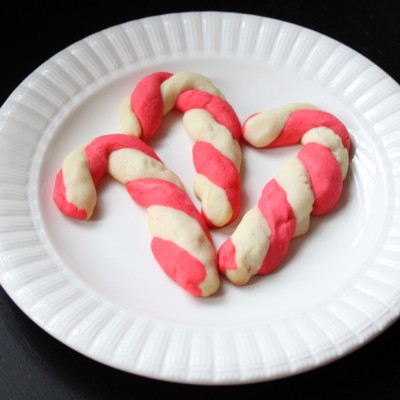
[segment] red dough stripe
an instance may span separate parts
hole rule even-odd
[[[339,199],[342,192],[343,183],[341,169],[339,164],[329,149],[322,145],[312,142],[303,146],[299,152],[298,157],[305,167],[309,176],[311,182],[311,186],[315,199],[312,212],[313,215],[324,215],[331,211]]]
[[[234,220],[237,216],[240,210],[240,178],[237,170],[232,161],[223,155],[210,144],[203,142],[196,142],[193,147],[193,162],[197,173],[205,176],[212,182],[224,190],[231,205],[233,212],[231,220]]]
[[[137,85],[131,96],[131,107],[137,118],[141,127],[141,140],[148,141],[153,136],[158,129],[162,121],[163,113],[163,103],[160,88],[161,83],[172,76],[173,74],[166,72],[158,72],[144,77]]]
[[[235,255],[236,250],[231,238],[228,238],[221,246],[218,251],[219,267],[220,273],[226,274],[227,270],[235,270],[238,268]]]
[[[270,244],[267,254],[263,262],[262,266],[257,273],[261,275],[270,273],[275,270],[286,254],[288,250],[290,242],[294,234],[296,226],[296,220],[291,207],[287,200],[286,192],[281,188],[274,178],[265,185],[259,200],[258,206],[264,217],[267,221],[271,231]]]
[[[314,128],[323,127],[329,128],[338,135],[341,139],[344,147],[349,151],[350,145],[350,138],[347,130],[343,123],[333,115],[327,112],[319,110],[298,110],[291,113],[283,129],[277,138],[266,147],[275,147],[291,145],[299,143],[303,135],[308,131]]]
[[[228,102],[219,97],[203,91],[193,89],[184,92],[179,96],[175,105],[176,109],[182,112],[185,112],[195,108],[199,108],[204,109],[209,112],[218,123],[226,127],[230,132],[235,140],[239,141],[241,137],[242,131],[241,124],[235,112]]]
[[[198,297],[202,295],[199,285],[203,282],[206,276],[206,272],[203,264],[189,253],[175,244],[174,242],[155,237],[152,239],[151,248],[155,258],[161,267],[168,276],[179,284],[191,294]]]
[[[64,182],[62,168],[56,175],[53,193],[53,199],[57,205],[60,210],[65,214],[73,218],[84,220],[87,218],[87,214],[86,210],[80,209],[66,199],[66,190]]]

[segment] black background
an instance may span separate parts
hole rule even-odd
[[[0,287],[0,400],[27,399],[132,399],[142,397],[154,399],[167,397],[191,399],[221,398],[312,399],[400,399],[400,321],[396,322],[371,342],[347,356],[321,368],[291,377],[269,382],[234,386],[200,386],[179,384],[159,381],[122,372],[98,363],[68,348],[47,334],[20,311]],[[105,28],[135,19],[174,12],[193,11],[229,11],[261,15],[294,23],[314,30],[342,42],[368,58],[400,83],[400,2],[396,0],[354,1],[312,1],[278,0],[229,2],[225,1],[193,1],[187,2],[142,0],[135,2],[114,1],[105,3],[94,1],[76,3],[64,2],[38,4],[32,3],[9,2],[3,6],[0,18],[1,40],[1,105],[25,77],[46,60],[69,45]]]

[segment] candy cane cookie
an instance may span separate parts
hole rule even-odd
[[[96,187],[106,173],[127,187],[128,192],[134,201],[147,209],[148,227],[153,236],[151,247],[154,256],[166,274],[192,295],[200,297],[210,296],[218,290],[220,283],[217,265],[217,258],[215,248],[207,226],[187,194],[179,178],[171,171],[167,169],[152,149],[140,139],[124,134],[111,134],[98,137],[72,151],[64,160],[62,167],[56,176],[53,198],[59,209],[68,216],[79,219],[89,219],[96,204]]]
[[[184,113],[183,118],[184,125],[188,133],[195,141],[192,151],[193,157],[193,163],[197,174],[195,179],[194,188],[195,193],[202,203],[202,214],[209,226],[216,227],[222,227],[233,221],[238,216],[240,209],[240,179],[241,149],[239,143],[241,136],[241,124],[234,110],[224,98],[223,94],[215,87],[209,79],[199,74],[191,72],[180,72],[173,74],[166,72],[157,72],[144,77],[137,85],[130,96],[121,102],[120,109],[120,123],[122,132],[134,136],[138,137],[147,142],[157,131],[162,121],[163,116],[175,108]]]
[[[331,211],[336,204],[342,192],[343,181],[348,173],[350,138],[346,127],[336,117],[309,104],[292,104],[254,115],[248,118],[243,127],[243,137],[251,146],[263,148],[292,145],[298,143],[303,145],[296,157],[288,160],[278,174],[265,185],[257,205],[246,213],[234,232],[222,245],[218,251],[219,269],[229,280],[238,285],[245,285],[252,276],[269,274],[278,267],[288,250],[291,239],[307,233],[310,223],[310,215],[323,215]]]

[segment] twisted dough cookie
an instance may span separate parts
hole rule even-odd
[[[309,104],[291,104],[283,107],[251,116],[245,123],[243,129],[244,139],[255,147],[273,147],[291,145],[301,142],[303,146],[295,158],[288,160],[276,177],[271,180],[265,185],[257,206],[247,212],[231,237],[226,240],[220,248],[218,253],[220,270],[229,280],[238,285],[246,284],[252,276],[268,274],[275,270],[286,254],[291,239],[304,234],[309,230],[310,214],[321,215],[330,212],[337,202],[342,192],[342,183],[348,173],[350,140],[347,129],[336,117]]]
[[[122,101],[120,108],[120,123],[122,132],[138,137],[147,142],[156,132],[162,121],[162,117],[174,108],[184,113],[183,121],[187,131],[195,141],[193,148],[193,161],[197,174],[194,185],[195,194],[202,201],[202,215],[211,227],[222,227],[233,221],[237,216],[240,210],[240,179],[241,151],[239,143],[241,136],[241,124],[236,114],[232,108],[225,100],[221,92],[204,76],[191,72],[181,72],[174,74],[166,72],[157,72],[147,76],[138,83],[131,96]]]
[[[56,204],[63,213],[73,218],[84,219],[90,218],[96,203],[96,186],[107,172],[118,181],[126,185],[127,190],[134,201],[147,209],[148,225],[153,238],[151,246],[154,256],[167,275],[194,296],[206,297],[216,292],[220,284],[216,263],[217,259],[215,249],[208,228],[203,219],[186,193],[180,180],[174,173],[166,168],[153,150],[140,139],[123,134],[112,134],[98,137],[72,151],[64,160],[62,168],[57,174],[54,188],[53,197]]]

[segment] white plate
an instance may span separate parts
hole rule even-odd
[[[0,144],[2,150],[0,177],[0,276],[2,286],[23,311],[42,328],[68,346],[107,365],[148,377],[184,383],[219,384],[254,382],[292,375],[333,361],[371,340],[398,317],[400,308],[400,178],[400,87],[385,73],[362,56],[334,40],[295,25],[256,16],[227,13],[207,12],[172,14],[134,21],[99,32],[65,49],[38,68],[15,91],[1,109]],[[146,227],[146,211],[133,203],[122,185],[108,179],[101,185],[97,213],[91,222],[77,222],[62,216],[51,200],[54,176],[67,152],[91,137],[118,131],[118,104],[145,74],[161,70],[173,72],[188,70],[206,74],[221,90],[243,120],[252,113],[290,102],[309,102],[335,114],[349,127],[354,153],[344,192],[334,212],[324,217],[313,217],[310,233],[293,241],[282,268],[271,276],[254,279],[251,285],[239,288],[224,280],[220,294],[208,299],[193,298],[167,278],[152,258],[149,246],[151,238]],[[265,182],[274,176],[287,158],[297,153],[298,147],[261,151],[244,146],[243,191],[243,212],[255,203]],[[152,144],[165,163],[179,174],[189,189],[192,185],[191,140],[184,131],[179,113],[170,113]],[[213,233],[217,246],[232,232],[233,226]]]

